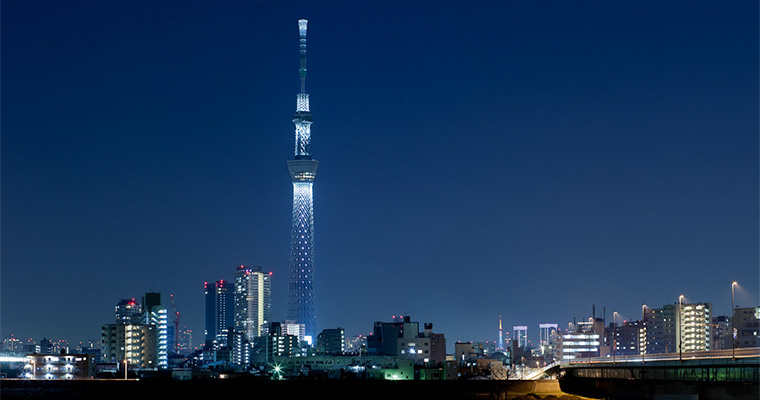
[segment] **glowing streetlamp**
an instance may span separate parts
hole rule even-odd
[[[736,335],[734,319],[735,315],[735,287],[738,283],[734,280],[731,285],[732,301],[731,325],[732,329],[731,335],[732,349],[732,358],[735,358],[735,344],[736,338],[735,340]]]
[[[617,311],[613,311],[613,328],[612,332],[613,338],[612,343],[613,359],[613,363],[615,363],[616,351],[616,321]]]

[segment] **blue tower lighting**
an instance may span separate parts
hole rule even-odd
[[[292,120],[295,125],[295,152],[294,159],[287,162],[293,188],[293,204],[288,313],[288,319],[302,326],[303,336],[314,338],[316,334],[314,296],[314,227],[313,204],[313,184],[318,167],[318,162],[312,158],[310,149],[312,116],[309,107],[309,96],[306,92],[306,45],[307,19],[298,20],[300,39],[300,91],[297,96],[297,108]]]

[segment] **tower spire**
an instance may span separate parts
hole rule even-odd
[[[301,340],[316,339],[314,295],[314,244],[313,185],[319,163],[311,157],[310,147],[312,115],[309,109],[309,96],[306,92],[306,42],[307,20],[302,19],[298,21],[300,40],[300,90],[297,96],[297,108],[292,120],[295,126],[295,150],[294,159],[287,162],[293,188],[293,206],[289,289],[288,320],[301,326],[299,336]]]
[[[306,75],[307,71],[306,66],[306,40],[307,28],[308,20],[302,19],[298,21],[299,25],[300,45],[300,66],[299,71],[301,84],[300,89],[300,93],[305,94],[306,92]]]

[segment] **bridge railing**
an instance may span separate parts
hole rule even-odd
[[[755,357],[760,357],[760,348],[743,348],[731,350],[718,350],[698,352],[672,353],[653,354],[600,357],[577,359],[566,359],[558,360],[532,372],[526,375],[521,379],[532,380],[540,379],[545,375],[551,373],[552,370],[558,371],[560,367],[566,367],[574,365],[580,366],[592,364],[611,363],[643,363],[655,361],[678,361],[701,360],[712,360],[729,359],[740,360]]]

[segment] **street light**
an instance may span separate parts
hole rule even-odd
[[[680,294],[679,299],[678,320],[678,325],[679,347],[679,361],[682,361],[682,316],[681,318],[682,310],[682,300],[685,296]]]
[[[735,287],[738,283],[734,280],[731,285],[732,299],[732,303],[731,324],[732,330],[731,334],[732,350],[732,358],[735,358],[735,343],[736,339],[735,322],[734,324],[735,316]]]
[[[612,337],[613,335],[612,341],[613,361],[613,363],[615,363],[616,351],[616,321],[617,311],[613,311],[613,324]]]

